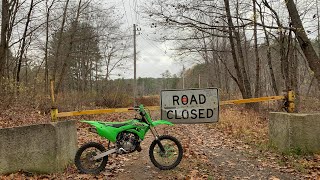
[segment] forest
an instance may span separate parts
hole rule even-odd
[[[190,66],[184,66],[179,74],[171,74],[166,68],[161,75],[162,80],[154,81],[149,78],[137,79],[139,95],[158,95],[161,89],[173,89],[211,87],[218,87],[226,98],[247,98],[277,95],[292,88],[297,93],[297,103],[301,97],[319,98],[319,55],[320,48],[319,33],[319,9],[318,1],[288,1],[287,3],[280,1],[255,0],[249,1],[240,0],[210,1],[166,1],[158,0],[139,4],[137,15],[144,20],[148,30],[160,32],[153,39],[159,42],[165,42],[170,45],[171,57],[178,62],[189,62]],[[132,29],[124,25],[124,19],[128,18],[128,13],[117,13],[116,5],[110,5],[98,0],[61,1],[53,0],[33,0],[29,1],[3,0],[2,5],[0,56],[0,88],[1,104],[5,106],[23,100],[41,105],[49,103],[50,80],[54,80],[54,92],[61,101],[68,103],[67,97],[84,97],[82,101],[93,103],[102,99],[115,99],[115,96],[126,96],[130,101],[122,105],[126,106],[132,102],[133,79],[123,77],[118,72],[132,71],[133,61],[133,38]],[[118,91],[114,92],[115,87]]]
[[[314,0],[126,0],[1,0],[0,59],[0,179],[179,179],[183,180],[210,179],[320,179],[320,127],[319,123],[320,93],[320,0]],[[161,91],[175,90],[204,91],[198,94],[174,94],[168,101],[174,103],[159,111]],[[241,104],[222,102],[274,96],[275,101]],[[283,112],[284,108],[291,105],[295,105],[295,113]],[[289,100],[289,89],[295,92],[295,102]],[[174,163],[165,166],[166,160],[176,156]],[[214,117],[214,121],[196,121]],[[167,120],[160,116],[166,111]],[[174,122],[169,119],[187,120]],[[143,71],[154,75],[143,75]],[[207,95],[203,92],[215,90]],[[138,104],[144,104],[137,107],[131,107]]]

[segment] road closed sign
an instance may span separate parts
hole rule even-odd
[[[205,89],[198,89],[176,90],[165,90],[161,91],[161,119],[166,120],[178,124],[184,124],[207,123],[211,123],[218,122],[219,116],[219,105],[218,88],[207,88]]]

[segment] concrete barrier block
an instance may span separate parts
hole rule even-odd
[[[77,134],[75,121],[62,121],[64,122],[59,122],[47,124],[43,124],[19,127],[8,128],[0,129],[0,174],[5,174],[15,172],[21,170],[29,172],[42,173],[50,173],[63,171],[67,165],[73,161],[77,148]]]
[[[320,152],[320,113],[316,114],[303,114],[291,113],[275,112],[270,113],[269,126],[269,131],[270,143],[275,146],[282,152],[292,152],[290,151],[301,153],[313,153]]]

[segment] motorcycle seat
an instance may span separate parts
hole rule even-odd
[[[127,123],[120,123],[112,124],[114,123],[107,124],[109,123],[102,123],[106,126],[109,126],[117,128],[127,125]]]

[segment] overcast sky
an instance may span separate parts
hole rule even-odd
[[[143,14],[140,8],[144,2],[141,0],[110,0],[111,4],[115,5],[117,12],[123,15],[123,22],[125,27],[131,30],[131,34],[133,35],[133,24],[137,24],[141,28],[140,35],[137,35],[137,52],[139,53],[137,56],[137,77],[161,77],[161,74],[168,70],[173,74],[178,74],[182,69],[183,65],[181,62],[177,62],[170,58],[171,51],[169,43],[162,43],[151,40],[160,35],[155,33],[161,33],[150,28],[151,23],[142,18]],[[305,28],[309,29],[312,33],[307,35],[314,39],[317,33],[314,29],[316,24],[312,18],[310,22],[304,19],[304,24]],[[298,4],[298,9],[300,6],[300,11],[303,12],[308,9],[314,6],[314,1],[310,2],[305,0],[301,0]],[[121,74],[121,77],[129,78],[133,78],[133,66],[129,71],[125,72],[122,71],[114,72],[114,74]],[[278,13],[281,17],[287,17],[287,12],[283,3],[279,1],[279,9],[277,9]],[[302,17],[305,18],[312,17],[314,13],[311,11],[306,11],[307,13]],[[185,67],[190,67],[191,63],[185,65]],[[112,78],[117,78],[120,76],[115,76]],[[286,18],[282,21],[286,22]]]
[[[168,44],[162,43],[153,40],[157,35],[150,28],[150,24],[143,19],[139,13],[141,13],[139,8],[141,1],[137,0],[114,0],[114,4],[119,11],[116,11],[124,15],[123,21],[125,26],[132,29],[132,35],[133,33],[133,24],[137,24],[141,30],[141,31],[137,33],[137,53],[138,51],[137,60],[137,77],[161,77],[161,74],[168,70],[173,74],[178,74],[181,70],[183,65],[180,63],[174,61],[170,56],[170,48]],[[121,77],[129,78],[133,78],[133,66],[131,69],[125,72],[121,71],[116,72],[113,74],[121,74]],[[115,75],[114,78],[118,78]]]

